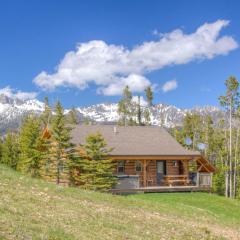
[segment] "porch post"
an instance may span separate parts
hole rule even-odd
[[[146,160],[143,160],[143,186],[146,187],[146,169],[147,163],[146,165]]]
[[[196,184],[198,188],[199,186],[199,172],[197,172],[197,179]]]

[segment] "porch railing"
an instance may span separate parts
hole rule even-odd
[[[202,187],[212,187],[212,173],[202,173],[198,172],[197,175],[197,184],[195,185]]]

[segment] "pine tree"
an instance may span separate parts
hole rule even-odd
[[[132,101],[132,94],[128,86],[126,86],[123,91],[123,95],[121,100],[119,101],[118,106],[118,114],[120,115],[120,119],[119,124],[122,125],[126,126],[129,125],[137,125],[134,123],[136,123],[133,119],[134,114],[135,116],[134,109]]]
[[[18,168],[19,170],[32,176],[33,177],[40,177],[41,161],[42,156],[41,145],[42,143],[41,138],[42,130],[41,126],[41,122],[39,118],[35,116],[27,116],[24,120],[21,127],[19,137],[19,147],[20,155]]]
[[[44,102],[44,112],[42,114],[40,118],[41,118],[42,122],[44,127],[47,127],[51,122],[52,115],[52,111],[49,105],[49,102],[48,97],[45,97]]]
[[[77,186],[79,186],[83,183],[81,183],[82,163],[82,154],[81,156],[82,151],[78,148],[75,148],[72,154],[68,165],[69,167],[69,177],[70,185]]]
[[[74,107],[69,111],[68,116],[68,123],[73,125],[77,125],[78,123],[77,112],[75,108]]]
[[[217,194],[224,195],[225,191],[225,170],[226,172],[225,165],[226,165],[224,159],[226,159],[227,155],[226,142],[226,135],[225,122],[223,119],[219,119],[221,120],[216,125],[213,132],[213,136],[211,142],[212,147],[208,149],[209,156],[210,160],[214,158],[214,164],[217,168],[217,172],[213,175],[213,191],[217,193]]]
[[[66,121],[63,108],[59,100],[56,104],[55,111],[55,115],[52,120],[51,131],[51,140],[52,146],[47,148],[51,149],[50,150],[50,153],[48,157],[49,168],[52,176],[55,178],[57,184],[61,184],[61,180],[68,181],[69,179],[69,163],[73,153],[74,149],[74,145],[70,142],[71,138],[70,134],[71,128],[66,126]]]
[[[154,104],[152,103],[153,99],[153,92],[151,86],[149,86],[145,89],[145,93],[147,100],[149,108],[150,107]]]
[[[142,117],[141,102],[140,95],[138,95],[137,111],[137,113],[138,125],[141,126],[142,124]]]
[[[151,125],[151,123],[150,112],[148,108],[145,108],[144,113],[144,124],[147,125]]]
[[[89,135],[86,139],[86,144],[82,146],[83,154],[81,162],[81,167],[82,171],[80,177],[82,183],[82,187],[86,189],[93,190],[105,191],[109,189],[116,183],[116,179],[113,175],[113,168],[114,164],[109,156],[111,149],[108,149],[104,139],[101,134],[98,133],[94,135]]]
[[[16,170],[19,162],[19,147],[18,136],[17,134],[12,132],[8,132],[2,144],[1,145],[2,152],[1,155],[1,162]]]
[[[202,129],[202,119],[200,115],[198,114],[187,114],[184,119],[183,122],[183,130],[185,137],[187,137],[191,139],[192,145],[191,143],[191,147],[193,150],[197,150],[197,145],[201,139]]]
[[[206,115],[208,116],[205,116],[203,124],[204,126],[204,130],[203,132],[204,136],[202,136],[202,139],[205,144],[205,156],[209,159],[211,158],[211,154],[214,150],[214,134],[213,121],[211,116],[210,115]]]

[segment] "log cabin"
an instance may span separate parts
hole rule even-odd
[[[214,166],[197,151],[193,151],[186,149],[177,142],[164,128],[156,126],[128,126],[96,125],[78,125],[71,131],[72,142],[77,145],[85,143],[86,137],[90,134],[94,134],[98,132],[103,136],[109,148],[114,148],[110,156],[115,163],[114,175],[118,178],[118,183],[111,191],[117,193],[128,192],[162,192],[210,190],[212,185],[212,175],[215,171]]]

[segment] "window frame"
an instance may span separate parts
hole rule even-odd
[[[124,175],[125,173],[125,161],[124,160],[121,160],[117,161],[117,174],[120,175]],[[122,171],[119,171],[120,168],[122,168]]]
[[[139,173],[142,172],[143,168],[142,162],[140,160],[136,160],[138,161],[135,161],[135,172]],[[139,167],[140,167],[140,170],[136,169]],[[139,164],[141,165],[136,165]]]

